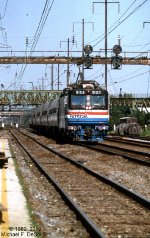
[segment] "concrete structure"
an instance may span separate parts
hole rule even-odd
[[[5,157],[8,158],[8,164],[6,164],[4,168],[0,168],[0,202],[6,209],[7,207],[7,211],[2,211],[1,213],[0,226],[0,237],[21,237],[25,238],[30,236],[29,235],[25,229],[29,231],[32,226],[28,213],[27,209],[26,200],[23,194],[22,189],[15,171],[14,162],[11,156],[11,154],[9,148],[8,140],[6,139],[1,139],[0,142],[0,151],[5,153]]]

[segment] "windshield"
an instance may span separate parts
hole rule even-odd
[[[87,105],[88,106],[91,106],[91,109],[104,109],[106,105],[105,99],[105,95],[71,95],[71,108],[74,109],[85,109]]]
[[[85,95],[81,95],[75,96],[77,95],[71,95],[71,107],[72,109],[77,108],[85,108],[86,106],[86,96]]]
[[[91,98],[91,104],[92,108],[99,109],[100,108],[104,108],[105,106],[105,96],[103,95],[92,95]]]

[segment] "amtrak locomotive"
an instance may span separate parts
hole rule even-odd
[[[79,81],[71,85],[67,88],[65,88],[59,97],[38,107],[33,109],[31,113],[29,122],[31,127],[37,131],[45,132],[57,138],[70,138],[74,140],[81,140],[93,142],[97,142],[102,140],[107,134],[109,118],[108,103],[108,92],[99,85],[96,81],[90,80],[91,81],[83,80],[79,80]]]

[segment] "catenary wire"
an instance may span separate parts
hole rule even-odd
[[[130,13],[126,16],[123,20],[119,21],[121,18],[118,20],[119,22],[116,26],[111,29],[110,27],[111,30],[108,31],[107,36],[111,33],[117,28],[125,21],[138,10],[149,0],[146,0],[144,1],[139,5]],[[101,41],[105,39],[105,36],[104,36],[98,41],[96,41],[98,42],[94,44],[93,47],[94,47],[100,43]]]

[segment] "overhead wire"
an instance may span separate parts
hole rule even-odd
[[[3,39],[7,47],[7,41],[6,32],[4,35],[4,30],[2,22],[2,20],[5,16],[7,8],[8,2],[8,0],[6,2],[6,3],[4,11],[2,18],[0,13],[0,20],[2,35]]]
[[[51,10],[55,0],[52,0],[50,7],[48,8],[50,0],[46,0],[43,11],[42,12],[42,13],[38,26],[33,38],[33,42],[31,48],[30,55],[31,57],[37,44],[40,36],[41,34],[47,19],[50,12],[50,10]],[[26,63],[21,69],[21,70],[18,76],[17,77],[19,81],[18,83],[20,83],[21,80],[26,69],[27,65]]]
[[[120,17],[117,21],[115,21],[109,29],[109,32],[112,28],[113,27],[119,22],[120,22],[120,21],[122,18],[129,10],[134,4],[137,0],[134,0],[126,10]],[[104,39],[105,38],[105,34],[102,34],[101,36],[91,42],[89,43],[91,43],[97,40],[102,37],[103,37],[98,43]],[[100,75],[95,78],[93,79],[96,79],[100,76],[102,75]],[[92,47],[94,47],[98,44],[96,44]],[[108,73],[110,71],[109,69]]]
[[[6,0],[6,2],[3,15],[1,16],[0,14],[0,19],[3,19],[5,16],[7,10],[8,0]]]
[[[149,93],[150,81],[150,65],[149,68],[148,81],[147,92],[147,96]]]
[[[119,22],[120,22],[121,19],[128,11],[137,0],[134,0],[124,13],[123,13],[117,21],[112,24],[113,25],[109,27],[108,30],[110,30]],[[103,33],[102,35],[90,42],[88,43],[91,43],[97,41],[99,39],[101,39],[101,41],[105,38],[105,34]]]
[[[134,9],[134,10],[127,15],[123,20],[121,20],[122,18],[133,5],[136,1],[136,0],[132,2],[132,3],[124,13],[114,25],[114,26],[112,29],[112,26],[110,27],[108,32],[107,35],[107,36],[119,26],[133,14],[148,1],[146,0],[144,1],[139,5],[135,8]],[[102,38],[96,43],[95,43],[93,47],[94,47],[104,39],[105,39],[105,38],[104,34],[103,37],[101,36]],[[140,33],[141,35],[141,31],[138,35],[137,38],[139,35]],[[116,24],[118,25],[115,26],[115,24]],[[112,81],[112,78],[111,79]]]
[[[120,79],[126,78],[125,79],[117,82],[118,81],[113,81],[112,77],[110,73],[110,71],[114,71],[113,70],[109,70],[109,76],[112,82],[113,83],[108,85],[108,86],[113,85],[113,86],[117,83],[118,83],[128,80],[130,75],[132,75],[139,71],[141,71],[141,68],[142,70],[145,66],[146,65],[143,66],[129,74],[125,75],[122,77],[115,77],[115,80]],[[129,79],[134,78],[135,78],[139,76],[140,75],[136,75],[132,77]],[[115,90],[116,92],[116,89]]]
[[[138,33],[136,36],[129,45],[125,46],[127,47],[131,47],[134,41],[135,42],[136,41],[139,36],[140,36],[143,31],[143,27]]]
[[[50,1],[46,0],[46,3],[45,3],[41,18],[37,29],[35,35],[34,33],[34,38],[32,39],[34,39],[31,47],[30,56],[32,56],[32,54],[35,48],[41,33],[41,31],[39,35],[39,31],[38,33],[39,30],[39,28],[45,12],[45,10],[47,7],[47,3],[50,3],[48,2]],[[24,73],[27,66],[27,65],[26,63],[24,67],[22,64],[21,70],[19,76],[17,76],[19,80],[20,79],[21,79]],[[44,28],[44,25],[43,26]],[[38,37],[37,35],[38,34]]]
[[[107,36],[111,33],[117,28],[132,15],[144,5],[148,0],[145,0],[140,4],[136,7],[135,6],[134,10],[129,13],[125,18],[121,20],[121,19],[127,12],[136,1],[136,0],[129,6],[129,7],[125,12],[118,20],[114,25],[117,25],[113,27],[114,26],[110,27],[110,28],[107,34]],[[93,46],[94,47],[100,43],[101,41],[105,39],[105,35],[104,34],[98,38],[93,41],[95,41],[99,39],[100,39],[100,40],[96,42]]]
[[[115,78],[118,79],[119,79],[127,77],[139,71],[145,67],[145,65],[143,66],[138,69],[134,71],[129,74],[125,75],[126,76]]]
[[[7,49],[8,52],[8,50],[7,45],[8,47],[7,40],[7,35],[6,31],[4,35],[4,32],[2,23],[2,19],[5,17],[8,5],[8,0],[7,0],[5,5],[4,12],[2,16],[0,14],[0,22],[2,30],[2,33],[3,39],[5,43],[4,45]],[[12,83],[7,89],[11,88],[12,85],[14,85],[14,83]],[[10,70],[10,68],[9,64],[6,68],[6,69],[9,68]],[[9,52],[8,53],[9,55]]]
[[[31,50],[31,54],[30,52],[31,56],[36,46],[42,31],[46,21],[48,17],[50,11],[52,7],[55,0],[53,0],[48,10],[48,5],[50,1],[51,0],[46,0],[46,1],[42,14],[38,27],[34,36],[33,45],[32,43]]]
[[[115,86],[115,83],[114,83],[110,73],[109,71],[109,76],[112,82],[112,84],[116,93],[117,93],[117,90]]]
[[[116,82],[118,81],[112,83],[118,84],[121,83],[125,81],[127,81],[131,79],[136,78],[140,76],[148,73],[149,71],[150,70],[146,71],[134,76],[123,80]],[[111,85],[110,83],[109,86]]]
[[[67,72],[66,71],[62,72],[59,76],[59,79]],[[58,75],[53,81],[53,83],[57,81],[58,81]],[[43,88],[46,89],[47,87],[51,85],[51,83],[50,83]],[[70,64],[69,66],[69,70],[71,68],[73,64]],[[64,66],[64,64],[60,70],[60,72],[63,70]],[[73,44],[71,49],[69,49],[69,54],[72,49],[73,47]]]
[[[5,28],[3,28],[2,18],[3,20],[5,16],[7,11],[8,4],[8,0],[6,0],[5,8],[4,9],[4,13],[1,15],[0,13],[0,22],[1,28],[2,36],[4,43],[2,43],[3,47],[5,47],[7,50],[8,56],[9,54],[8,48],[11,46],[8,46],[7,38],[7,34],[8,33],[4,32]],[[5,68],[6,70],[9,69],[10,71],[10,65],[7,65]]]
[[[34,38],[31,50],[31,54],[33,53],[39,38],[41,33],[40,33],[43,29],[45,23],[43,19],[43,22],[40,18],[40,24],[38,26],[37,30],[35,34],[35,38]],[[49,4],[49,0],[47,0],[45,4],[46,4],[44,7],[46,9],[48,9],[48,5],[47,4]],[[23,74],[25,70],[25,69],[22,69],[21,72],[21,78]],[[41,14],[43,15],[41,16],[46,17],[46,12]],[[130,6],[136,2],[135,0]],[[51,5],[52,7],[52,5],[54,1],[53,1]],[[45,22],[46,20],[48,18],[45,18]],[[147,1],[147,0],[142,3],[145,4],[143,3]],[[62,75],[65,73],[60,74]],[[26,64],[25,68],[27,66]],[[119,19],[121,19],[120,17]],[[44,9],[43,10],[44,12]]]
[[[88,79],[92,77],[101,71],[103,67],[103,64],[100,69],[95,72],[93,73],[95,74],[93,74],[88,77],[85,78]]]

